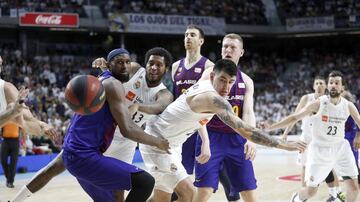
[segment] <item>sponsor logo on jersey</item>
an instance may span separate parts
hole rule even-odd
[[[193,85],[194,84],[198,81],[196,80],[180,80],[176,82],[176,85],[189,84]]]
[[[126,96],[127,99],[131,101],[133,101],[136,95],[134,92],[130,91],[129,90]]]
[[[199,121],[200,125],[205,125],[210,121],[208,119],[204,119]]]
[[[229,100],[244,100],[244,95],[234,95],[230,96],[226,96],[226,99]]]
[[[173,163],[171,163],[170,168],[171,173],[172,172],[176,172],[178,170],[177,166]]]
[[[238,83],[238,88],[245,88],[245,83]]]
[[[324,115],[322,115],[322,121],[324,122],[328,122],[329,118],[328,116]]]
[[[201,73],[202,69],[198,67],[195,67],[194,70],[195,73]]]
[[[136,89],[139,89],[141,85],[141,81],[139,80],[135,82],[133,86],[135,90]]]

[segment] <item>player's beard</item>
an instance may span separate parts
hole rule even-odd
[[[148,75],[146,75],[145,79],[146,77],[146,83],[147,81],[148,85],[154,86],[160,83],[162,79],[150,79]]]
[[[120,73],[118,74],[113,74],[113,75],[115,78],[123,83],[130,81],[129,80],[129,74],[127,73]]]
[[[329,94],[331,98],[336,98],[340,96],[341,94],[341,92],[334,91],[330,91]]]

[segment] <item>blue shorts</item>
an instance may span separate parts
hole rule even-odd
[[[200,164],[196,162],[195,167],[195,180],[194,185],[197,187],[211,187],[215,190],[218,190],[219,178],[219,173],[221,169],[225,169],[231,184],[231,190],[237,192],[252,190],[257,188],[252,162],[248,160],[245,160],[244,145],[247,140],[236,133],[228,134],[229,133],[224,134],[216,132],[208,131],[210,143],[211,157],[209,161],[205,164]],[[201,139],[199,138],[197,142],[196,151],[196,156],[201,153]]]
[[[127,190],[131,189],[131,174],[134,173],[141,172],[144,171],[134,166],[113,158],[104,156],[100,153],[95,152],[83,153],[81,154],[69,152],[64,150],[63,154],[63,158],[64,164],[67,169],[72,175],[76,177],[81,186],[94,201],[107,201],[111,202],[116,200],[113,196],[113,191],[123,190]]]
[[[182,158],[182,163],[186,171],[189,175],[193,174],[195,162],[195,150],[198,133],[196,132],[193,134],[183,143],[182,148],[182,154],[181,152]]]
[[[351,132],[346,132],[345,135],[345,140],[346,138],[349,142],[354,156],[356,163],[357,167],[358,166],[358,162],[359,154],[358,150],[355,150],[353,143],[357,133],[357,131],[353,131]]]

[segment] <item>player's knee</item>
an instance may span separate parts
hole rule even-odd
[[[333,172],[331,171],[328,176],[327,176],[325,180],[327,182],[325,183],[330,183],[334,182],[335,179],[334,176]]]
[[[181,187],[178,188],[180,189],[176,189],[176,194],[177,194],[179,198],[183,199],[185,201],[192,201],[192,200],[195,195],[196,191],[194,186],[190,183],[183,183]]]
[[[214,190],[213,188],[209,188],[206,187],[202,188],[198,188],[196,195],[197,194],[202,196],[200,197],[208,197],[206,198],[210,197]]]

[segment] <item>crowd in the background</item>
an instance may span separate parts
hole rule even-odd
[[[324,0],[320,1],[314,0],[275,0],[278,10],[279,15],[285,18],[298,17],[306,17],[327,16],[331,15],[340,16],[345,16],[356,15],[360,14],[360,0]]]
[[[173,0],[169,1],[161,0],[137,0],[133,1],[125,0],[113,0],[103,1],[89,0],[91,1],[75,0],[66,1],[58,0],[49,0],[45,1],[35,0],[24,1],[0,0],[1,16],[7,16],[11,15],[12,9],[21,9],[18,11],[39,12],[53,12],[78,13],[80,17],[89,17],[84,6],[98,7],[102,12],[104,18],[108,18],[108,13],[124,13],[128,12],[143,13],[152,13],[170,15],[184,15],[207,16],[224,17],[227,23],[236,24],[246,24],[263,25],[268,24],[265,15],[265,7],[261,0],[225,0],[221,1],[203,0]]]
[[[24,11],[33,12],[53,12],[74,13],[78,13],[80,17],[86,17],[86,14],[82,6],[84,2],[83,0],[71,0],[67,1],[59,0],[48,0],[44,1],[40,0],[31,0],[27,1],[17,0],[0,0],[1,15],[3,16],[7,16],[11,15],[12,9],[23,9]],[[13,10],[17,12],[19,11]]]
[[[257,122],[266,121],[278,121],[294,110],[302,95],[312,92],[313,77],[319,74],[324,76],[333,69],[341,70],[345,75],[349,90],[359,98],[360,92],[360,73],[359,69],[360,63],[360,54],[356,53],[347,54],[343,53],[331,53],[329,52],[321,53],[314,50],[305,49],[297,56],[291,58],[297,58],[296,60],[289,58],[279,56],[275,54],[267,55],[249,51],[240,61],[242,70],[255,80],[255,100],[254,104]],[[64,134],[70,119],[72,112],[65,103],[64,96],[64,90],[67,83],[72,77],[78,74],[91,73],[90,65],[92,58],[79,59],[68,55],[39,56],[29,59],[23,57],[21,51],[13,47],[4,46],[0,48],[0,54],[4,60],[4,78],[19,87],[25,85],[30,89],[27,104],[35,115],[40,119],[49,123],[55,127],[59,134]],[[21,153],[36,154],[58,151],[61,140],[44,149],[43,144],[49,145],[49,139],[24,136],[22,140],[23,149]],[[170,87],[171,79],[168,74],[164,82]],[[291,134],[298,134],[301,127],[295,127]],[[179,58],[179,55],[174,55],[174,58]],[[282,132],[277,130],[276,134],[280,134]],[[131,56],[137,58],[136,53]],[[211,59],[216,59],[214,54]]]

